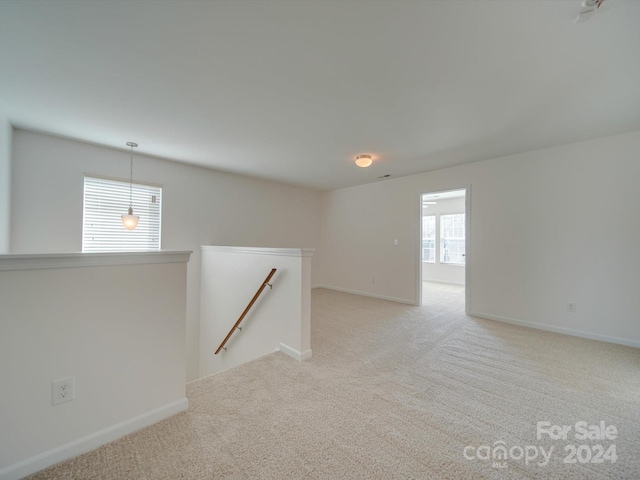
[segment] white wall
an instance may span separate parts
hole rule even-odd
[[[382,182],[324,193],[321,218],[323,262],[320,266],[320,282],[325,285],[414,302],[417,297],[416,261],[419,245],[418,198],[423,192],[450,190],[471,185],[469,214],[471,221],[467,277],[468,308],[472,313],[562,331],[568,331],[640,346],[640,189],[637,184],[640,177],[640,131],[525,153]],[[577,302],[577,313],[566,313],[566,301]],[[399,239],[399,246],[393,247],[393,238]]]
[[[462,265],[446,264],[440,262],[440,252],[439,248],[440,240],[440,225],[437,219],[436,228],[436,257],[434,263],[422,262],[422,277],[423,281],[431,281],[455,284],[460,285],[464,285],[465,281],[465,267]],[[429,205],[428,208],[423,208],[423,215],[435,215],[438,219],[439,215],[465,213],[465,197],[451,199],[437,200],[436,205]]]
[[[134,154],[134,179],[163,184],[162,249],[190,250],[194,252],[188,268],[187,339],[187,379],[192,380],[198,377],[198,361],[200,244],[278,247],[316,247],[319,231],[320,194],[315,191],[229,174]],[[22,130],[15,130],[13,141],[13,171],[11,252],[65,252],[81,250],[83,183],[83,174],[98,174],[127,179],[129,172],[129,153]],[[145,152],[142,143],[138,151]]]
[[[310,262],[313,251],[301,249],[267,249],[202,246],[201,285],[200,376],[205,376],[228,369],[270,353],[279,350],[300,360],[311,358],[310,333]],[[242,330],[234,332],[227,344],[227,350],[215,355],[216,350],[265,279],[273,267],[278,269],[270,281],[272,287],[264,290],[241,324]]]
[[[185,366],[186,277],[188,254],[155,253],[130,255],[105,254],[101,255],[49,256],[44,255],[15,259],[13,255],[0,256],[0,377],[3,383],[0,404],[0,479],[18,478],[107,442],[187,408],[188,404],[185,394]],[[75,376],[75,400],[52,407],[52,380]]]
[[[11,204],[11,155],[12,133],[13,130],[9,120],[0,113],[0,253],[8,253],[10,250],[10,226]]]

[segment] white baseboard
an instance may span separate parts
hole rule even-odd
[[[279,351],[288,355],[297,360],[301,361],[310,359],[312,356],[312,350],[310,349],[301,352],[283,343],[280,343]]]
[[[640,342],[617,337],[608,336],[579,330],[575,330],[546,324],[521,320],[505,317],[475,312],[469,312],[470,316],[482,318],[526,327],[579,337],[611,343],[640,348]]]
[[[465,286],[465,282],[446,281],[442,280],[424,278],[421,280],[424,282],[439,283],[443,284],[461,286]]]
[[[313,288],[322,288],[335,291],[352,294],[374,298],[384,300],[400,303],[416,306],[417,305],[415,301],[409,300],[393,297],[381,295],[373,293],[353,290],[343,288],[324,285],[319,285]]]
[[[153,424],[188,409],[188,401],[186,397],[177,401],[109,427],[48,451],[42,453],[12,465],[0,469],[0,480],[16,480],[39,471],[48,467],[92,450],[100,446],[118,439],[128,434]]]

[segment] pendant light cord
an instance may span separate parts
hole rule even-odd
[[[130,203],[129,207],[131,210],[132,206],[132,184],[133,164],[133,145],[131,145],[130,164]]]

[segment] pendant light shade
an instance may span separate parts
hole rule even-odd
[[[138,224],[139,219],[139,215],[133,215],[133,211],[131,207],[129,207],[128,212],[128,214],[124,215],[124,214],[121,216],[123,225],[127,230],[131,230],[135,229]]]
[[[133,148],[138,146],[138,144],[133,142],[127,142],[127,145],[131,147],[130,158],[130,202],[128,210],[128,214],[124,214],[121,216],[122,222],[124,226],[127,230],[131,230],[135,229],[138,224],[139,216],[133,214],[132,203],[132,185],[133,163]]]

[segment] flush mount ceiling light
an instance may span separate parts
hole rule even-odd
[[[127,142],[127,146],[129,146],[131,150],[130,151],[130,201],[129,203],[128,214],[121,216],[123,225],[127,230],[131,230],[135,229],[138,224],[139,216],[133,214],[132,203],[132,185],[133,163],[133,148],[138,146],[138,144],[133,142]]]
[[[356,158],[356,162],[355,160],[356,165],[363,168],[368,167],[372,164],[372,157],[373,156],[364,154],[362,155],[358,155]]]

